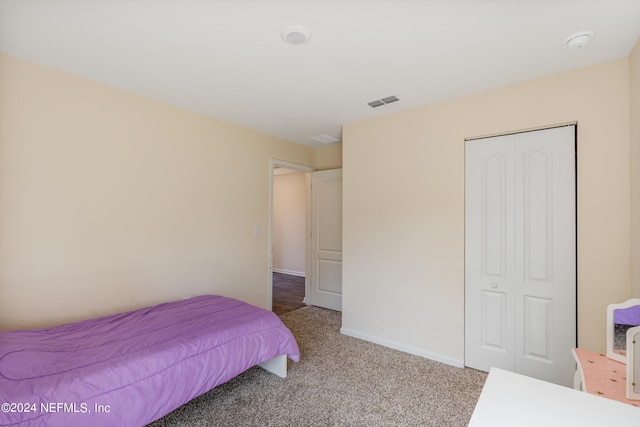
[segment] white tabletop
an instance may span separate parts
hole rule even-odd
[[[591,426],[640,427],[640,408],[525,376],[492,367],[468,426],[475,427],[488,427],[569,426],[586,427]]]

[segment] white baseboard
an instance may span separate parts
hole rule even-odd
[[[291,275],[300,277],[304,277],[306,276],[304,270],[303,272],[276,268],[272,268],[272,271],[278,273]]]
[[[341,328],[339,333],[349,336],[360,339],[377,344],[397,350],[422,357],[431,360],[460,368],[464,368],[464,362],[460,360],[454,359],[438,354],[428,352],[391,341],[375,337],[345,328]]]

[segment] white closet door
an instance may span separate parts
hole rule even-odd
[[[514,197],[513,161],[515,135],[466,142],[465,209],[465,365],[488,372],[492,366],[511,371],[515,370],[514,309],[515,265],[513,261],[514,219],[513,211]]]
[[[487,371],[494,366],[571,387],[575,367],[570,351],[576,344],[575,127],[564,127],[472,141],[466,143],[465,274],[465,365]]]

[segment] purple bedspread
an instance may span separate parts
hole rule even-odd
[[[288,355],[293,361],[299,361],[299,349],[291,333],[274,313],[236,300],[219,296],[205,295],[119,314],[46,329],[6,332],[0,334],[0,426],[142,426],[165,415],[193,398],[234,377],[257,364],[280,355]]]

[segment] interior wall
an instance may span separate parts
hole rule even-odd
[[[305,276],[305,233],[306,211],[306,188],[305,173],[298,172],[279,175],[274,176],[273,189],[273,271],[300,276]]]
[[[342,168],[342,144],[336,144],[325,147],[316,148],[316,161],[315,168],[318,170],[324,170]]]
[[[205,293],[215,293],[237,298],[268,308],[268,225],[270,158],[275,158],[311,167],[316,162],[314,149],[282,140],[7,56],[2,54],[0,63],[0,237],[0,330],[51,325]]]
[[[632,231],[631,246],[632,260],[631,264],[632,270],[632,286],[631,297],[640,298],[640,39],[636,44],[630,56],[630,64],[629,68],[630,82],[630,131],[631,151],[630,155],[631,169],[631,199],[632,203],[631,218],[631,227]]]
[[[578,121],[578,207],[578,337],[580,347],[604,352],[606,305],[630,297],[629,59],[620,60],[551,76],[383,117],[346,125],[343,130],[344,193],[343,270],[343,331],[455,364],[463,363],[464,354],[464,138],[526,129],[574,121]]]

